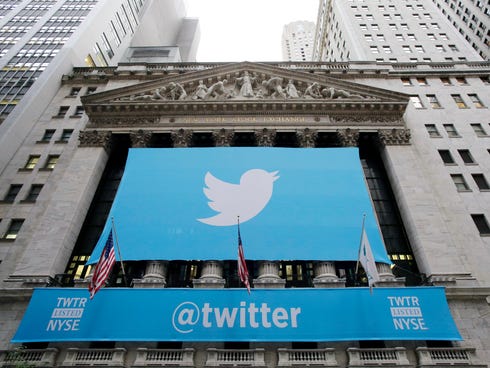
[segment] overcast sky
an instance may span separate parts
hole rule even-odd
[[[316,18],[319,0],[186,0],[188,16],[200,18],[201,39],[197,55],[197,62],[215,62],[264,61],[282,61],[281,40],[284,25],[293,21],[304,20],[316,22]]]

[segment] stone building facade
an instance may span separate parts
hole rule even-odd
[[[484,62],[460,62],[440,63],[381,64],[367,62],[335,63],[127,64],[102,68],[77,68],[63,77],[59,90],[0,175],[0,192],[4,196],[0,208],[0,278],[0,322],[1,366],[24,363],[47,366],[105,365],[110,366],[274,366],[311,365],[346,367],[382,366],[395,367],[486,367],[490,361],[489,290],[490,277],[486,265],[490,262],[488,180],[490,165],[490,128],[488,120],[490,66]],[[359,147],[360,157],[387,250],[394,265],[377,264],[382,279],[377,287],[444,286],[451,313],[463,341],[433,341],[253,342],[186,342],[146,342],[102,341],[70,343],[44,341],[28,343],[21,351],[11,342],[36,287],[86,288],[92,269],[85,265],[103,227],[120,180],[129,147],[215,147]],[[146,260],[126,264],[131,288],[161,288],[182,287],[219,289],[239,286],[236,276],[228,261],[207,260],[188,262]],[[328,259],[320,262],[296,262],[279,258],[251,263],[253,288],[287,288],[298,287],[339,288],[366,285],[365,281],[351,276],[355,264],[341,264]],[[120,270],[117,266],[107,287],[123,287]],[[74,98],[70,92],[74,87],[81,92]],[[244,89],[244,76],[251,81]]]

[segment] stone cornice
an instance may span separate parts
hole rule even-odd
[[[479,300],[486,301],[490,296],[490,287],[483,286],[481,287],[476,286],[476,287],[471,286],[467,287],[447,286],[445,289],[447,300]]]

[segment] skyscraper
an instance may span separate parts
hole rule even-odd
[[[305,21],[297,21],[285,25],[283,29],[282,40],[282,50],[283,60],[288,61],[307,61],[311,60],[312,54],[315,31],[315,25],[313,22]]]
[[[490,59],[490,3],[480,0],[467,2],[457,1],[448,1],[432,0],[436,6],[454,27],[480,56],[486,60]]]
[[[482,60],[477,52],[461,35],[458,31],[439,10],[434,2],[388,2],[380,1],[374,5],[364,1],[335,1],[325,0],[320,3],[320,11],[318,15],[313,58],[317,61],[339,61],[356,60],[363,61],[414,62],[418,61],[435,62],[461,60]]]

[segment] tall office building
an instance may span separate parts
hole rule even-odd
[[[118,367],[228,367],[232,366],[277,367],[306,366],[338,367],[485,368],[490,360],[489,304],[490,264],[489,145],[490,65],[473,52],[465,57],[445,51],[454,60],[344,61],[346,55],[369,54],[370,48],[354,47],[322,53],[344,60],[335,62],[241,63],[147,63],[160,53],[156,42],[153,50],[127,51],[133,57],[115,66],[76,67],[64,74],[52,99],[20,136],[8,134],[15,147],[1,145],[0,204],[0,364],[59,367],[104,365]],[[112,246],[118,260],[102,288],[90,299],[88,288],[98,260],[111,258]],[[333,9],[327,14],[333,21],[343,18],[335,44],[341,49],[348,30],[359,37],[356,19]],[[242,243],[251,287],[250,294],[241,280],[247,272],[238,272],[238,245]],[[351,5],[365,6],[374,19],[380,2],[355,2]]]
[[[97,0],[89,1],[61,0],[55,1],[34,0],[30,1],[5,1],[0,22],[0,95],[0,144],[4,149],[0,163],[0,172],[34,122],[38,118],[58,89],[60,77],[76,66],[103,66],[114,65],[121,61],[145,60],[149,62],[174,61],[194,61],[199,37],[199,29],[197,20],[187,18],[183,1],[172,0],[158,1],[134,0]]]
[[[282,52],[283,60],[288,61],[310,61],[312,57],[313,44],[315,32],[315,25],[313,22],[305,21],[297,21],[285,25],[283,29],[282,40]]]
[[[320,3],[313,55],[313,61],[337,61],[358,60],[362,61],[415,62],[419,61],[434,62],[461,60],[482,60],[477,52],[438,9],[436,4],[418,1],[408,2],[403,1],[381,2],[374,4],[363,1],[335,1],[325,0]]]
[[[466,2],[453,0],[449,1],[432,0],[437,7],[448,20],[458,31],[471,46],[484,60],[490,60],[490,3],[479,0]]]

